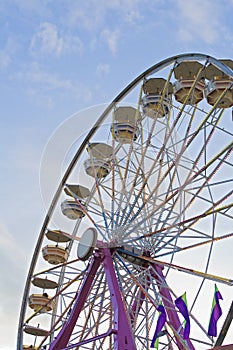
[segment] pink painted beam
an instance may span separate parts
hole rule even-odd
[[[136,350],[136,344],[135,346],[134,336],[130,325],[130,321],[127,315],[127,313],[118,283],[115,272],[114,268],[111,254],[109,249],[104,249],[104,258],[103,263],[110,294],[114,312],[114,329],[116,330],[116,334],[114,336],[114,350]]]
[[[51,344],[48,350],[60,350],[66,347],[72,334],[74,328],[76,324],[78,318],[88,295],[94,279],[97,271],[100,265],[102,258],[100,254],[95,253],[92,259],[83,281],[83,283],[74,303],[72,310],[67,320],[60,331],[57,336]]]

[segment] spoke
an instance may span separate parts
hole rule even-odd
[[[222,113],[221,113],[215,124],[210,132],[208,137],[205,141],[204,144],[196,158],[194,162],[193,160],[193,165],[190,170],[189,175],[186,177],[189,178],[194,171],[197,166],[200,159],[203,153],[206,152],[206,148],[210,140],[213,135],[215,128],[216,125],[220,120]],[[183,155],[184,150],[187,148],[185,144],[188,134],[186,134],[184,140],[185,141],[182,146],[181,148],[181,152]],[[183,209],[183,213],[185,211],[187,207],[191,204],[195,197],[193,197],[186,207],[186,208]],[[215,171],[211,172],[213,176],[221,164],[221,162],[220,162]],[[210,180],[211,176],[211,175],[206,178],[205,182],[207,182]],[[174,203],[173,206],[174,206],[179,198],[179,196],[177,196],[177,198]],[[201,191],[203,186],[203,184],[200,188],[199,186],[199,191]],[[178,163],[180,159],[174,161],[176,162],[174,163]],[[168,191],[168,193],[172,190],[172,186]],[[182,194],[182,192],[180,192],[180,197]],[[174,171],[174,177],[176,173]],[[192,119],[189,121],[192,122]],[[207,163],[205,160],[205,164]],[[188,128],[189,130],[189,125]]]
[[[233,286],[233,280],[231,279],[226,278],[210,274],[199,271],[193,269],[187,268],[169,263],[163,262],[155,259],[143,258],[146,260],[152,262],[154,261],[154,263],[162,266],[166,266],[175,270],[184,272],[190,274],[200,277],[217,282]]]
[[[216,155],[206,164],[195,173],[192,176],[190,175],[181,186],[177,189],[172,192],[174,193],[169,194],[159,206],[150,213],[148,217],[150,217],[157,211],[163,207],[165,203],[170,201],[172,199],[183,190],[186,186],[190,185],[195,178],[196,178],[206,170],[217,160],[226,152],[228,153],[227,157],[232,151],[232,148],[233,142],[232,142],[223,149]],[[131,223],[135,218],[140,213],[142,209],[146,204],[146,202],[144,202],[133,217],[131,219]],[[173,163],[169,168],[166,173],[166,177],[168,175],[175,163]],[[153,196],[154,190],[152,190],[151,194],[148,196],[147,201]],[[125,230],[127,233],[126,235],[129,235],[133,230],[128,231],[128,232],[126,230],[127,226],[126,224]],[[148,218],[144,218],[141,222],[142,223]]]
[[[191,205],[201,192],[204,188],[203,185],[208,184],[208,183],[210,180],[216,173],[217,172],[224,161],[229,155],[230,151],[228,151],[224,157],[217,165],[205,180],[201,187],[200,186],[194,196],[192,196],[192,197],[189,201],[185,206],[183,210],[181,211],[180,216],[180,218],[182,214],[184,214],[188,207],[192,206]],[[165,234],[158,240],[157,241],[157,245],[158,245],[160,241],[165,237],[163,236],[167,233],[163,233]],[[163,228],[165,225],[166,220],[167,222],[168,217],[166,217],[162,226]],[[212,202],[213,201],[209,202],[212,203]],[[171,210],[170,211],[171,213]]]
[[[121,175],[122,181],[122,193],[120,199],[120,208],[123,203],[122,201],[124,196],[123,191],[124,190],[126,186],[126,182],[128,174],[131,157],[133,150],[133,140],[131,140],[129,151],[127,154],[126,164],[125,169],[123,176]],[[137,107],[136,111],[135,122],[136,123],[138,118],[139,112],[139,107],[141,99],[143,86],[141,85],[139,94]],[[116,221],[116,227],[118,224],[119,220],[119,216],[118,214]],[[121,174],[121,170],[120,173]],[[125,208],[126,210],[126,207]],[[124,213],[124,210],[123,211]]]
[[[185,106],[185,102],[173,124],[169,130],[169,118],[167,121],[166,127],[167,126],[166,132],[164,136],[163,145],[156,156],[154,161],[152,164],[147,176],[146,176],[142,186],[132,205],[125,218],[125,220],[120,222],[120,224],[124,225],[127,221],[141,194],[146,185],[149,178],[156,164],[159,160],[165,149],[165,147],[170,140],[171,136],[174,131],[175,127],[180,119],[181,119]],[[146,146],[143,151],[141,159],[142,159],[141,163],[139,164],[138,169],[140,169],[146,153],[147,149],[150,144],[151,139],[153,130],[155,126],[156,118],[155,118],[152,125],[152,129],[149,134],[147,141]],[[186,101],[187,101],[191,94],[194,88],[198,78],[201,72],[201,70],[200,70],[196,77],[190,90],[188,95],[186,97]],[[136,173],[135,178],[136,182],[136,178],[139,174],[139,170]],[[160,182],[155,186],[158,186],[162,183]],[[132,193],[133,189],[132,187],[130,191]],[[182,155],[182,151],[181,150],[180,155],[181,156]],[[123,214],[124,215],[125,214],[125,210],[124,209]],[[173,162],[172,167],[175,166]],[[170,74],[169,79],[170,77],[172,72],[170,72]],[[167,170],[167,174],[170,170]],[[165,88],[164,90],[163,94],[165,92]],[[145,203],[144,205],[141,207],[144,207]],[[136,215],[138,215],[138,211]],[[154,191],[151,192],[154,193]]]
[[[219,203],[219,202],[213,206],[203,213],[180,222],[174,224],[167,227],[164,227],[156,231],[151,232],[143,235],[139,237],[134,238],[125,242],[126,244],[140,240],[144,238],[150,237],[154,235],[158,234],[161,232],[170,230],[170,229],[178,226],[182,226],[190,222],[192,222],[192,224],[196,223],[198,220],[207,216],[212,215],[215,213],[217,213],[230,208],[233,207],[233,203],[217,208],[214,207],[218,205],[222,202]],[[180,234],[184,232],[189,228],[192,226],[186,226]],[[233,191],[231,191],[227,196],[227,197],[233,193]],[[224,197],[221,199],[223,200],[226,198]]]
[[[146,145],[143,147],[141,156],[141,160],[139,164],[135,175],[134,178],[132,187],[129,190],[130,195],[129,196],[128,201],[130,201],[131,195],[133,193],[134,185],[140,173],[148,147],[150,146],[151,141],[156,124],[157,118],[157,117],[153,120],[151,128],[148,134],[148,137],[146,141]],[[124,215],[126,214],[127,206],[122,210],[122,218],[119,224],[120,225],[124,225],[131,213],[139,197],[147,183],[147,179],[146,177],[137,197],[136,198],[133,203],[130,210],[126,216],[124,222],[123,221]],[[169,83],[173,70],[174,69],[172,69],[167,79],[160,99],[158,108],[159,109],[161,108],[161,104],[165,95],[168,83]],[[150,171],[152,172],[155,165],[159,157],[159,155],[157,155],[156,159],[152,165]],[[129,153],[129,156],[127,162],[127,166],[130,160],[131,153]],[[126,172],[124,178],[126,181],[127,174]],[[174,121],[173,128],[174,128],[176,124]],[[157,113],[158,115],[159,111],[160,110],[158,110]],[[178,117],[177,119],[176,123],[178,121]],[[169,139],[167,136],[167,140]],[[127,168],[128,170],[128,165]]]
[[[217,237],[212,238],[206,241],[194,244],[189,246],[183,247],[178,249],[177,252],[183,251],[199,247],[204,245],[213,244],[211,243],[216,242],[227,238],[231,238],[233,237],[233,233],[229,233],[231,234],[227,234],[222,236],[217,235]]]
[[[173,192],[167,199],[167,201],[169,201],[175,197],[180,191],[188,185],[191,184],[194,179],[200,174],[214,163],[220,156],[226,152],[232,152],[232,148],[233,142],[232,142],[222,150],[205,165],[191,177],[189,177],[181,187]],[[141,219],[138,224],[134,226],[134,228],[128,231],[127,230],[129,226],[130,225],[126,225],[124,228],[127,233],[126,235],[130,235],[135,229],[136,228],[140,226],[147,218],[152,216],[153,215],[160,209],[164,206],[165,202],[161,202],[163,203],[159,205],[149,213],[148,217],[146,218]],[[226,198],[233,192],[231,190],[230,194],[228,194]],[[139,210],[140,212],[143,206],[143,204],[142,206]],[[214,206],[213,204],[213,208],[217,205],[215,204]],[[151,193],[150,198],[152,195]],[[211,210],[211,209],[212,208],[208,209]],[[138,212],[137,215],[139,214]],[[146,234],[145,237],[147,236]]]

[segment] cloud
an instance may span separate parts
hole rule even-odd
[[[178,14],[177,22],[179,26],[178,34],[180,39],[184,41],[190,41],[195,38],[210,44],[214,43],[219,37],[219,29],[221,26],[220,21],[218,18],[219,13],[219,9],[214,5],[212,1],[208,0],[204,1],[198,0],[188,2],[185,0],[178,0],[176,3],[177,8],[176,14]]]
[[[26,83],[29,83],[35,86],[39,86],[43,85],[43,89],[47,90],[45,91],[60,89],[70,90],[73,86],[72,81],[68,79],[63,79],[56,75],[45,70],[37,63],[33,63],[29,66],[26,66],[22,68],[22,69],[17,75],[18,78]]]
[[[26,94],[30,97],[32,101],[38,105],[45,106],[49,108],[53,108],[56,104],[56,100],[65,100],[68,98],[69,100],[82,101],[90,103],[92,98],[93,94],[92,88],[87,85],[83,82],[66,78],[61,75],[57,73],[52,73],[41,65],[35,62],[34,62],[29,65],[24,65],[18,73],[14,75],[14,79],[17,78],[21,82],[21,86],[23,86]]]
[[[72,81],[68,80],[61,79],[55,74],[50,73],[42,69],[37,63],[33,63],[27,70],[22,73],[23,77],[27,80],[32,82],[42,84],[47,87],[47,90],[52,90],[60,88],[69,89],[73,88],[72,87]]]
[[[12,59],[15,55],[18,49],[18,44],[17,44],[15,39],[11,37],[8,37],[4,46],[1,50],[0,53],[0,67],[3,68],[3,69],[8,67],[12,61]]]
[[[147,0],[145,0],[143,4],[137,0],[114,0],[110,1],[104,0],[100,0],[97,2],[94,0],[89,0],[91,1],[72,3],[72,6],[68,12],[66,22],[75,29],[79,29],[87,31],[88,35],[90,35],[90,40],[89,42],[91,47],[96,47],[96,43],[100,40],[105,44],[114,56],[117,52],[119,40],[123,35],[122,34],[128,27],[130,28],[138,26],[141,30],[141,23],[143,18],[142,13],[147,3]]]
[[[143,17],[142,16],[139,10],[137,9],[128,9],[130,10],[126,12],[125,18],[126,22],[128,22],[132,24],[134,24],[141,20],[142,20]]]
[[[72,81],[68,79],[64,79],[55,74],[45,70],[37,63],[35,62],[28,66],[23,66],[19,72],[15,76],[21,83],[25,88],[25,92],[29,98],[33,101],[38,105],[45,106],[48,108],[53,108],[54,104],[54,100],[56,97],[55,92],[64,91],[62,92],[68,91],[71,93],[74,89]]]
[[[120,33],[119,30],[110,31],[109,29],[104,29],[101,33],[101,37],[103,42],[106,43],[110,51],[113,55],[115,55],[117,51],[117,47],[118,41],[120,37]]]
[[[5,255],[7,256],[7,260],[12,262],[11,263],[13,264],[14,268],[18,269],[19,266],[23,266],[20,264],[25,264],[26,260],[26,258],[23,251],[19,249],[20,247],[18,246],[14,237],[3,222],[0,222],[0,233],[1,231],[0,240],[0,254],[1,256]]]
[[[7,3],[9,3],[11,2],[17,10],[21,11],[24,16],[27,15],[32,15],[36,14],[38,16],[44,16],[48,15],[49,11],[49,1],[45,0],[40,0],[39,2],[36,0],[29,0],[31,1],[25,0],[12,0]]]
[[[6,344],[11,344],[12,340],[12,334],[16,333],[18,320],[17,314],[19,307],[21,294],[23,289],[23,285],[25,278],[27,263],[27,257],[25,253],[25,245],[22,249],[16,241],[16,240],[7,227],[3,222],[0,222],[0,256],[2,267],[0,271],[1,287],[0,292],[1,304],[0,308],[1,332],[1,343]],[[14,349],[10,346],[3,346],[2,349]]]
[[[64,35],[62,36],[59,32],[56,25],[51,23],[45,22],[40,25],[39,29],[32,38],[30,48],[31,52],[36,53],[40,52],[44,54],[50,54],[54,55],[58,57],[63,54],[75,52],[81,54],[83,51],[83,46],[82,42],[78,36]]]
[[[144,1],[144,4],[138,0],[114,0],[110,1],[104,0],[99,0],[97,3],[95,0],[91,0],[87,2],[73,4],[72,9],[69,14],[70,23],[76,26],[78,25],[83,28],[91,32],[93,32],[97,30],[101,30],[102,27],[105,26],[108,21],[109,15],[114,11],[117,15],[118,20],[121,21],[131,23],[135,23],[142,18],[141,13],[141,7],[145,6],[147,1]]]
[[[6,68],[9,64],[11,60],[10,56],[6,51],[2,51],[1,53],[0,51],[0,67],[2,68]]]
[[[98,76],[100,76],[104,74],[104,75],[108,74],[110,69],[109,64],[103,63],[99,63],[96,69],[96,72]]]

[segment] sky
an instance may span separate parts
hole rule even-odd
[[[0,0],[0,69],[1,113],[0,122],[1,144],[1,159],[0,184],[1,190],[0,213],[0,257],[1,261],[0,276],[1,281],[0,296],[0,350],[15,350],[18,319],[23,290],[29,264],[41,225],[46,212],[41,192],[40,175],[42,156],[48,142],[59,126],[72,115],[91,106],[108,103],[131,81],[146,69],[164,59],[182,53],[194,52],[207,54],[217,58],[233,58],[233,26],[232,22],[233,0],[149,0],[89,0],[85,1],[59,0]]]

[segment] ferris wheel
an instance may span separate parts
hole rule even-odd
[[[208,334],[209,301],[215,284],[222,285],[226,288],[232,288],[233,282],[229,277],[215,272],[217,247],[225,242],[232,245],[232,146],[233,60],[219,60],[203,54],[183,54],[165,60],[149,68],[128,85],[104,110],[77,149],[59,185],[46,216],[37,242],[26,282],[20,315],[17,350],[29,349],[66,350],[70,349],[115,350],[150,349],[156,326],[159,306],[163,305],[167,320],[159,334],[159,349],[211,349],[217,340]],[[174,301],[185,292],[187,297],[190,322],[190,335],[184,338],[184,319]]]

